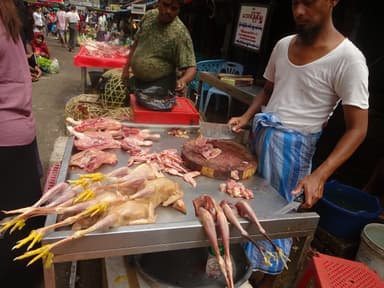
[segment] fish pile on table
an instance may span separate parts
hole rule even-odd
[[[123,57],[127,57],[130,50],[126,48],[121,46],[112,45],[105,42],[96,41],[92,40],[84,40],[83,44],[87,51],[86,55],[91,56],[105,58]]]
[[[138,224],[154,223],[156,219],[155,209],[159,206],[170,206],[186,214],[186,210],[183,198],[184,192],[180,189],[179,184],[166,177],[157,169],[156,165],[146,163],[140,165],[133,169],[126,167],[119,168],[105,175],[100,173],[86,174],[80,175],[78,179],[60,183],[48,190],[33,206],[2,212],[9,215],[13,215],[2,222],[0,232],[4,233],[8,231],[11,233],[17,229],[22,229],[28,219],[37,216],[55,214],[61,216],[61,220],[54,224],[31,231],[30,235],[18,241],[13,249],[28,245],[27,252],[15,259],[32,258],[28,264],[29,265],[41,258],[48,268],[52,263],[54,248],[79,238],[91,232],[102,231],[115,227]],[[61,227],[70,226],[76,231],[71,235],[63,239],[36,249],[30,250],[49,232]]]

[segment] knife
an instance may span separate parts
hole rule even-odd
[[[223,139],[232,140],[236,138],[237,137],[237,133],[233,132],[231,126],[225,123],[221,123],[211,122],[200,121],[200,132],[203,137],[213,139]]]
[[[274,214],[280,214],[278,215],[285,214],[286,214],[292,211],[298,212],[299,207],[303,204],[304,200],[304,193],[303,193],[293,199],[293,201],[289,203],[282,208],[275,212]]]

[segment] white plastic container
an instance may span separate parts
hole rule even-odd
[[[376,223],[372,223],[365,226],[361,234],[361,240],[360,245],[358,251],[356,255],[356,260],[360,262],[364,263],[373,270],[384,280],[384,224]]]

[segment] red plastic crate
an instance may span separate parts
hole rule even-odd
[[[50,166],[47,171],[47,175],[43,191],[43,194],[53,187],[57,184],[57,179],[60,171],[61,165],[61,161],[59,161]]]
[[[384,283],[374,271],[370,270],[368,266],[362,263],[328,255],[319,253],[315,254],[312,259],[312,260],[298,283],[297,288],[304,288],[310,287],[321,288],[384,288]]]
[[[156,111],[147,109],[137,104],[135,100],[135,96],[131,95],[130,101],[130,105],[132,109],[133,113],[134,122],[139,123],[164,124],[175,124],[194,125],[198,125],[200,116],[199,113],[189,99],[184,97],[177,97],[175,105],[171,111]]]

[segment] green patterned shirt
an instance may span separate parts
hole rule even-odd
[[[136,34],[137,46],[131,61],[131,65],[134,76],[144,82],[154,81],[172,74],[176,72],[176,69],[191,67],[196,65],[192,41],[189,32],[178,16],[170,24],[163,24],[158,21],[158,9],[152,9],[146,13],[141,22],[140,28]]]

